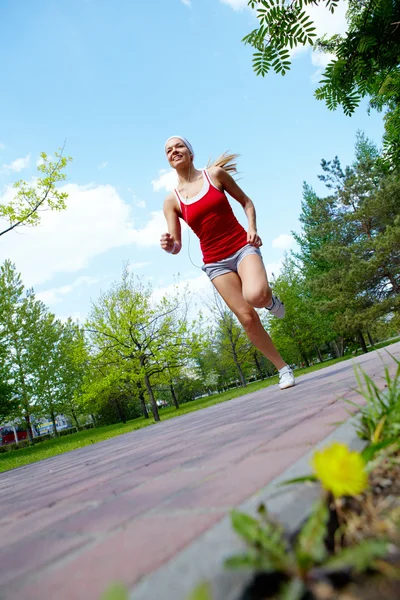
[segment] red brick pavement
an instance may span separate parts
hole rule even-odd
[[[12,471],[0,474],[0,597],[4,600],[51,598],[58,600],[97,600],[111,582],[118,580],[131,587],[144,576],[151,573],[224,517],[232,507],[241,503],[271,481],[323,439],[348,417],[348,406],[338,398],[345,396],[361,402],[360,397],[351,391],[355,384],[353,364],[348,361],[299,378],[297,387],[284,392],[270,388],[218,405]],[[383,372],[382,360],[389,364],[392,360],[384,350],[355,359],[363,368],[378,381]],[[400,357],[400,343],[390,347],[392,355]]]

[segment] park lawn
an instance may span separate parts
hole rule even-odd
[[[87,430],[42,442],[32,446],[18,450],[0,453],[0,472],[6,471],[61,454],[120,435],[155,424],[154,418],[147,419],[141,417],[124,423],[120,423]],[[178,410],[174,407],[160,409],[160,416],[162,421],[180,416],[251,393],[278,383],[278,375],[267,379],[248,384],[246,388],[235,388],[229,391],[192,401],[181,405]],[[334,359],[295,371],[296,378],[303,375],[352,358],[351,354],[337,359]]]

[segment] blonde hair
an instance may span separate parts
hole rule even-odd
[[[224,152],[220,157],[213,161],[210,158],[208,163],[207,168],[216,167],[220,167],[222,168],[232,175],[236,174],[238,173],[237,166],[237,158],[240,156],[237,154],[229,154],[228,152]]]

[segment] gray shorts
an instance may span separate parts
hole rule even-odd
[[[218,262],[205,264],[202,266],[202,270],[207,274],[211,281],[218,276],[228,273],[233,272],[237,273],[239,264],[243,259],[245,257],[252,254],[256,254],[262,258],[262,255],[260,249],[247,244],[238,251],[226,258]]]

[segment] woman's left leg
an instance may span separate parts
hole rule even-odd
[[[261,351],[276,367],[279,370],[285,367],[286,363],[282,358],[273,343],[269,335],[263,327],[258,314],[253,307],[244,298],[242,292],[242,283],[238,274],[234,272],[230,272],[217,277],[212,280],[214,286],[227,305],[237,317],[244,329],[249,339],[255,347]]]
[[[245,301],[250,305],[256,308],[267,308],[273,314],[279,318],[283,317],[285,313],[284,307],[281,301],[273,295],[269,285],[266,271],[261,257],[257,254],[249,254],[243,258],[238,267],[238,275],[242,284],[242,294]],[[279,388],[284,389],[295,386],[295,380],[291,368],[284,363],[267,332],[264,333],[269,339],[269,348],[273,347],[279,358],[279,363],[274,362],[279,371]],[[264,335],[262,339],[267,339]],[[266,352],[263,353],[267,356]]]

